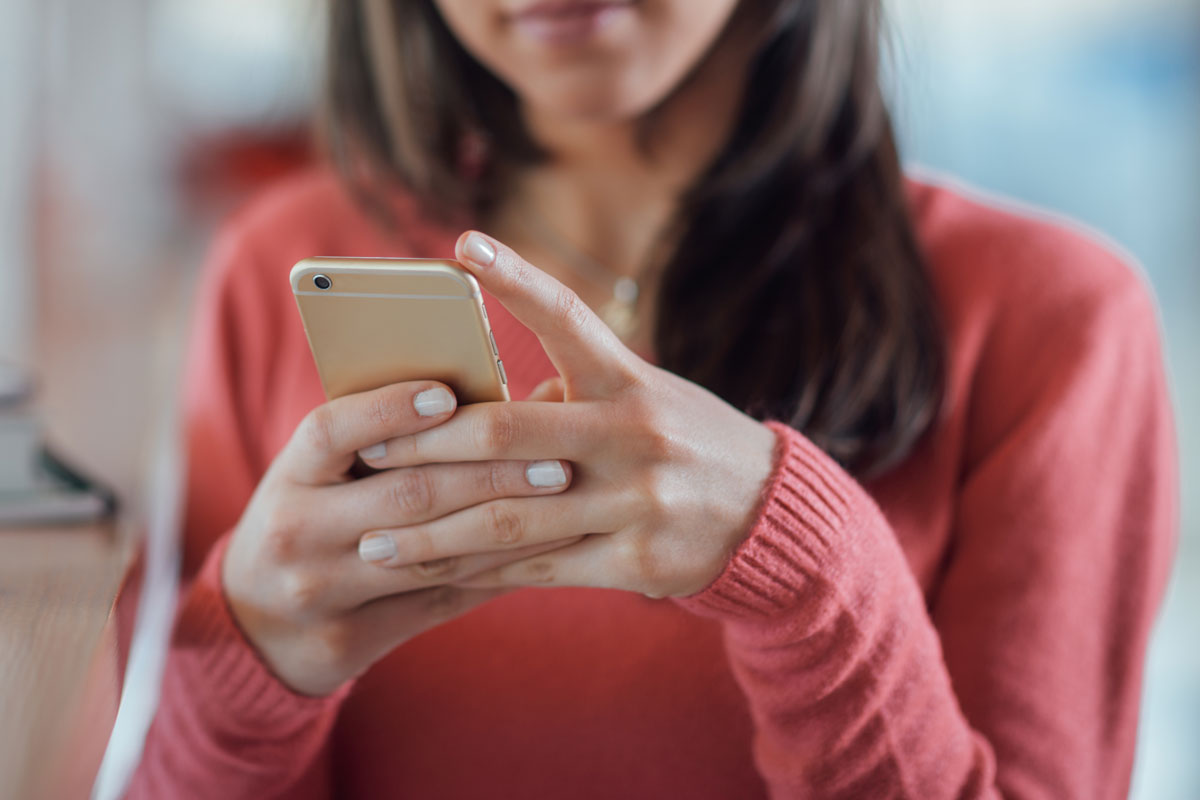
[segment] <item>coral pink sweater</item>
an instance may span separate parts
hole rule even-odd
[[[324,400],[286,278],[293,262],[311,255],[448,257],[457,233],[426,222],[401,199],[402,225],[391,235],[377,230],[325,172],[294,179],[249,208],[227,227],[203,276],[186,389],[188,462],[184,591],[161,700],[130,795],[137,798],[713,798],[1119,798],[1128,791],[1147,638],[1167,579],[1176,523],[1176,458],[1153,303],[1140,277],[1105,249],[1059,226],[981,205],[947,189],[912,183],[909,197],[948,335],[948,403],[934,430],[898,470],[863,486],[795,431],[777,423],[778,459],[753,527],[719,579],[696,596],[675,601],[590,589],[530,589],[508,595],[399,647],[351,685],[328,699],[297,696],[271,676],[231,619],[217,577],[226,538],[267,466],[306,412]],[[493,301],[488,306],[515,398],[522,397],[553,370],[533,335]]]

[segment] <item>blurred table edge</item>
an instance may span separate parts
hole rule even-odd
[[[136,537],[130,522],[122,519],[77,525],[0,529],[0,798],[18,800],[86,798],[112,728],[120,690],[114,603],[135,551]]]

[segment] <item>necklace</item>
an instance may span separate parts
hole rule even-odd
[[[665,237],[665,230],[656,237],[637,272],[638,278],[617,274],[607,266],[575,247],[535,210],[526,210],[520,217],[530,234],[550,248],[559,261],[595,284],[610,289],[613,296],[596,311],[602,320],[621,340],[628,340],[638,329],[638,300],[643,292],[639,279],[644,279],[657,259]]]

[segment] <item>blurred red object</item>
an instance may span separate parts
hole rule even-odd
[[[239,131],[197,140],[185,149],[179,170],[180,186],[186,207],[193,211],[217,211],[236,205],[262,187],[313,162],[315,154],[310,134],[306,128],[289,128],[269,131]]]

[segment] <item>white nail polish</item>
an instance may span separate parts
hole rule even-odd
[[[453,410],[455,403],[454,397],[446,389],[439,387],[418,393],[414,399],[414,408],[420,416],[426,417],[439,415]]]
[[[478,234],[472,233],[466,240],[463,250],[467,258],[479,265],[484,267],[492,265],[496,257],[496,252],[494,248],[488,241]]]
[[[395,557],[397,551],[394,543],[390,536],[382,534],[371,534],[361,537],[358,548],[358,552],[362,560],[369,563],[375,563],[387,560]]]
[[[386,455],[386,443],[380,443],[378,444],[364,448],[358,451],[359,456],[365,461],[383,459]]]
[[[526,469],[527,480],[533,487],[542,488],[560,487],[566,483],[566,474],[561,462],[556,460],[534,462],[528,465]]]

